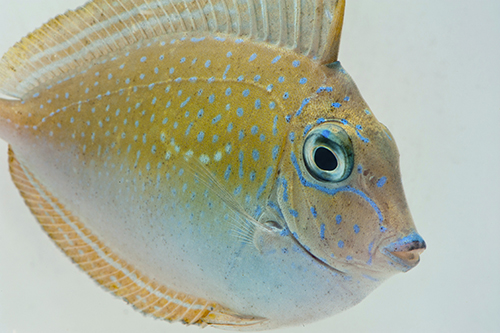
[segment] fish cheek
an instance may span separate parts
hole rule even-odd
[[[301,218],[296,220],[295,228],[290,226],[291,231],[295,233],[298,241],[316,257],[331,266],[347,272],[352,268],[352,264],[361,265],[371,265],[371,260],[377,239],[383,236],[381,231],[378,217],[372,206],[360,195],[347,191],[341,191],[331,194],[324,193],[312,188],[296,192],[297,197],[293,200],[300,212],[308,212]]]

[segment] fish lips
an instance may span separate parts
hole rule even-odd
[[[420,260],[420,255],[426,248],[426,244],[422,237],[417,232],[413,232],[408,235],[388,245],[381,249],[381,252],[389,258],[396,267],[398,269],[405,272],[416,266]]]

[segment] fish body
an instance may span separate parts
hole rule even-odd
[[[343,13],[343,2],[322,3],[332,26],[312,32],[326,41],[320,48],[313,37],[305,52],[299,38],[294,47],[284,47],[286,25],[277,26],[283,43],[270,43],[254,37],[256,23],[246,37],[244,20],[230,20],[232,9],[220,9],[244,37],[221,28],[211,31],[211,14],[205,14],[207,29],[189,29],[186,22],[198,20],[196,2],[177,2],[170,7],[157,6],[160,2],[146,2],[139,6],[125,0],[120,7],[97,0],[46,25],[54,31],[68,21],[82,20],[92,27],[60,43],[47,43],[45,51],[21,58],[29,65],[13,74],[7,71],[17,49],[4,57],[1,91],[20,100],[0,100],[0,136],[10,143],[11,175],[28,205],[53,240],[91,277],[141,311],[163,319],[234,329],[265,329],[304,323],[327,317],[355,305],[392,274],[413,268],[425,246],[412,221],[401,186],[396,145],[389,131],[377,121],[347,73],[336,59]],[[283,16],[297,14],[297,9],[280,7],[278,2],[271,1]],[[172,26],[151,23],[152,17],[161,22],[161,8]],[[269,19],[267,40],[273,40],[273,22]],[[252,5],[244,10],[259,23],[259,15],[252,12]],[[217,6],[228,5],[221,1],[212,7],[216,21]],[[40,39],[32,35],[28,46]],[[84,20],[99,17],[100,23]],[[140,21],[150,23],[151,31]]]

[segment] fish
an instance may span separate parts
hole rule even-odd
[[[308,323],[329,317],[356,305],[388,278],[416,267],[427,244],[416,230],[403,190],[399,166],[399,153],[391,132],[378,121],[338,59],[345,1],[219,0],[95,0],[55,18],[14,45],[0,61],[0,138],[9,143],[9,169],[16,187],[44,231],[75,264],[102,287],[145,314],[168,321],[233,330],[265,330]]]

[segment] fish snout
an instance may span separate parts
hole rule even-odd
[[[420,260],[420,255],[426,248],[426,244],[422,237],[418,233],[414,232],[407,236],[396,241],[386,246],[382,251],[385,255],[389,257],[395,263],[405,272],[416,266]]]

